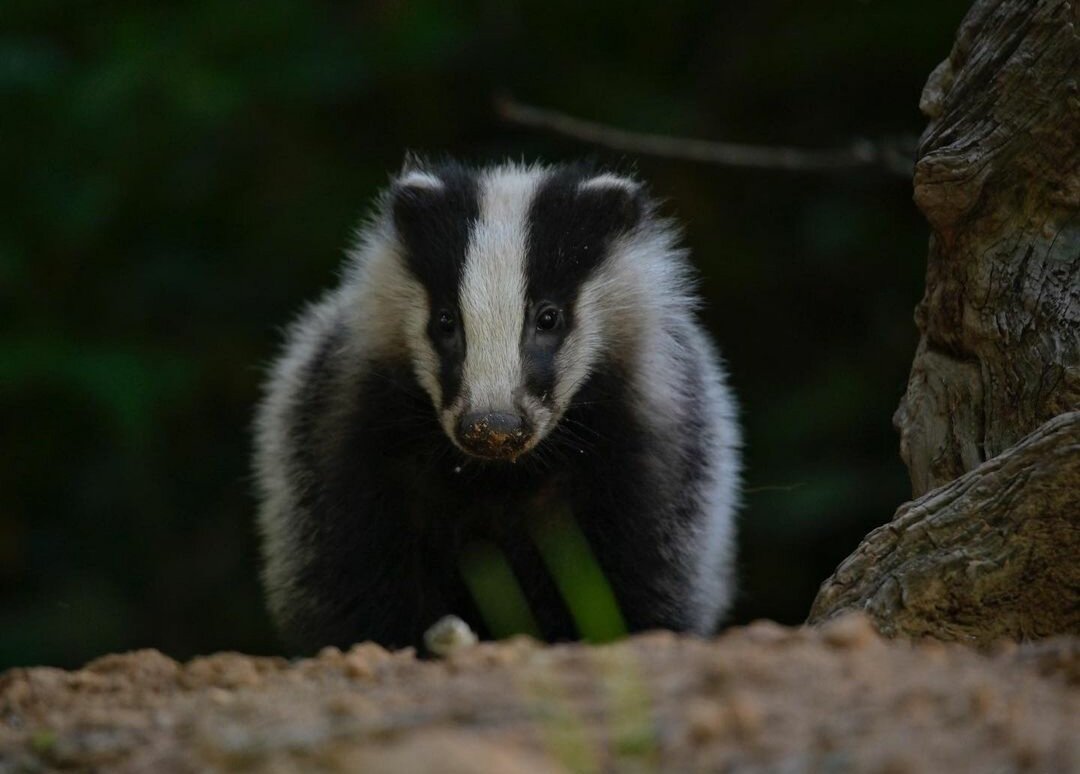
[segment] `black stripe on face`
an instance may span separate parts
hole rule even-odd
[[[427,331],[440,360],[440,380],[444,406],[450,404],[460,392],[466,345],[459,305],[458,292],[464,270],[470,235],[479,217],[478,183],[472,171],[458,164],[448,164],[422,170],[423,174],[441,181],[439,187],[418,182],[410,185],[408,175],[391,190],[391,209],[394,226],[405,251],[406,261],[413,274],[427,290],[431,306]],[[440,321],[445,312],[455,322],[454,329],[448,331]]]
[[[644,209],[643,196],[638,188],[618,185],[581,186],[601,173],[583,166],[559,167],[542,182],[530,208],[526,274],[529,304],[522,344],[527,388],[539,398],[550,398],[556,382],[555,357],[562,343],[573,327],[578,289],[605,258],[614,238],[634,228],[641,219]],[[551,308],[559,309],[561,319],[556,331],[540,331],[537,324],[544,312]]]

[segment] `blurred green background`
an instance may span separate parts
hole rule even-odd
[[[501,124],[491,110],[491,94],[504,89],[525,101],[632,129],[759,143],[821,147],[922,130],[917,98],[930,70],[946,56],[967,4],[956,0],[717,3],[517,3],[226,1],[165,4],[4,0],[0,5],[0,539],[0,667],[41,662],[70,666],[106,651],[154,645],[179,658],[217,649],[278,650],[258,592],[248,459],[249,423],[262,367],[275,350],[280,325],[331,281],[358,217],[408,149],[481,161],[507,157],[626,159],[575,142]],[[911,312],[921,293],[928,229],[911,202],[910,181],[875,173],[809,175],[733,170],[642,157],[631,160],[683,221],[705,284],[707,321],[725,352],[745,414],[748,494],[741,522],[741,592],[735,622],[763,616],[796,623],[804,617],[818,585],[869,529],[887,520],[909,491],[890,418],[902,394],[916,339]]]

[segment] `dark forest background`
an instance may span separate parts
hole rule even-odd
[[[930,70],[946,55],[967,3],[955,0],[716,3],[517,3],[227,1],[175,4],[4,0],[0,5],[0,531],[0,665],[43,663],[70,666],[107,651],[153,645],[178,658],[218,649],[277,652],[259,592],[248,465],[249,425],[262,367],[275,350],[280,325],[331,282],[358,218],[408,149],[473,160],[594,157],[633,164],[681,220],[703,278],[707,321],[727,356],[747,430],[747,496],[741,523],[741,592],[735,622],[766,616],[790,623],[802,621],[819,584],[869,529],[887,520],[910,491],[890,418],[902,393],[917,337],[910,317],[921,292],[928,230],[912,203],[910,180],[874,171],[816,174],[734,170],[613,153],[500,123],[490,105],[494,92],[630,129],[755,143],[826,147],[922,130],[918,96]]]

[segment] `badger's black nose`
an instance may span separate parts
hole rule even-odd
[[[463,416],[459,421],[457,431],[458,441],[466,451],[481,457],[496,459],[513,459],[522,451],[530,437],[530,431],[526,422],[519,414],[507,412],[475,412]]]

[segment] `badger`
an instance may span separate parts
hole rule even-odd
[[[475,168],[449,161],[430,163],[409,159],[380,198],[349,252],[340,282],[289,326],[283,351],[272,366],[257,413],[254,461],[265,593],[272,616],[288,644],[302,650],[369,640],[390,647],[422,647],[424,630],[448,614],[459,616],[483,636],[491,634],[462,573],[461,554],[480,542],[502,555],[544,639],[577,639],[580,631],[535,541],[535,526],[556,513],[570,515],[606,580],[628,631],[662,628],[705,635],[712,632],[733,598],[734,517],[738,496],[740,433],[733,399],[718,352],[695,316],[699,305],[689,260],[677,228],[634,176],[583,164],[550,165],[511,163]]]

